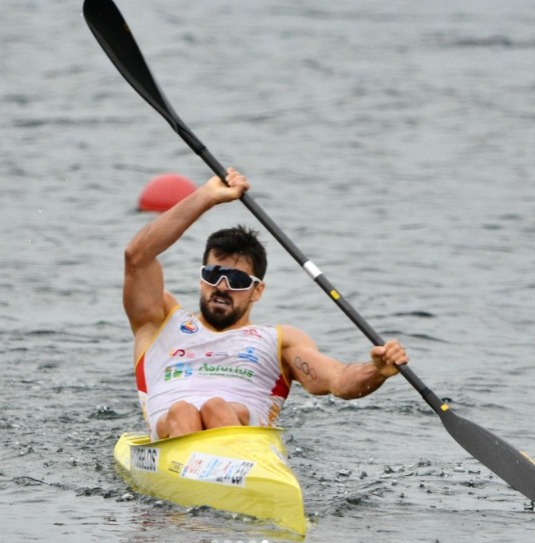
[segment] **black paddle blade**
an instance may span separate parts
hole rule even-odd
[[[204,146],[180,119],[167,100],[150,71],[138,46],[125,20],[112,0],[85,0],[83,6],[83,14],[87,24],[104,51],[118,70],[134,89],[155,109],[165,118],[176,132],[182,137],[195,153],[199,154],[203,151]]]
[[[458,443],[474,457],[518,491],[535,502],[535,463],[528,455],[517,450],[504,440],[476,424],[457,415],[451,409],[446,409],[442,413],[438,413],[445,428]]]
[[[535,500],[535,462],[526,454],[519,451],[502,439],[478,425],[459,416],[429,388],[425,384],[412,370],[409,366],[400,366],[399,371],[418,392],[440,418],[445,428],[456,441],[468,452],[514,488],[533,501]]]

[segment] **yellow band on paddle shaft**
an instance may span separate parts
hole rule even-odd
[[[530,457],[526,452],[522,451],[519,452],[525,457],[532,463],[535,465],[535,460]]]

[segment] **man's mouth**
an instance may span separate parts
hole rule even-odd
[[[216,294],[215,294],[211,296],[210,301],[213,304],[217,306],[224,307],[232,307],[232,299],[229,297]]]

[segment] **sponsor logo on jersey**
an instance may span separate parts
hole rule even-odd
[[[193,320],[187,320],[189,321],[184,321],[180,326],[180,330],[184,333],[189,334],[193,334],[197,332],[198,331],[198,327],[195,322],[191,321]]]
[[[170,381],[174,379],[191,377],[193,374],[193,369],[191,364],[182,362],[179,362],[173,365],[165,367],[164,381]]]
[[[254,353],[256,353],[256,349],[254,347],[250,346],[243,351],[239,353],[238,354],[238,358],[248,360],[255,363],[258,363],[258,356]]]
[[[190,351],[185,351],[184,349],[178,348],[176,349],[171,349],[169,352],[169,356],[173,357],[177,357],[194,358],[196,354]]]
[[[229,366],[219,365],[221,364],[214,365],[204,362],[197,370],[198,374],[203,375],[231,377],[238,377],[250,381],[253,379],[255,372],[251,369]]]

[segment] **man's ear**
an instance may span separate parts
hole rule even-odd
[[[253,295],[251,299],[251,301],[256,302],[261,298],[265,288],[265,284],[266,283],[263,282],[255,284],[254,289]]]

